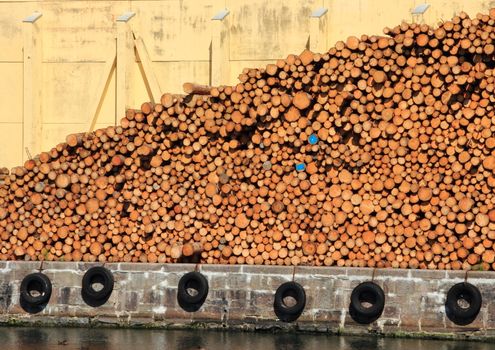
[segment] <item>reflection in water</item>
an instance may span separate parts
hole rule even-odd
[[[273,339],[273,343],[274,345],[273,349],[278,350],[306,350],[304,339],[305,335],[301,339],[301,334],[293,333],[288,333],[284,334],[278,334],[272,335]]]
[[[182,335],[178,337],[177,338],[175,349],[180,350],[202,349],[203,349],[204,343],[203,339],[200,334],[195,334],[193,331],[192,334],[187,335],[187,334]]]
[[[368,337],[349,337],[351,338],[346,338],[344,339],[345,345],[342,349],[351,349],[355,350],[368,349],[380,349],[382,345],[378,342],[383,339]]]
[[[194,330],[184,331],[158,330],[89,329],[59,328],[6,328],[0,328],[0,349],[5,350],[121,350],[224,350],[331,350],[471,350],[490,350],[495,348],[493,344],[469,342],[439,341],[403,339],[390,339],[367,337],[340,337],[317,334],[275,333],[257,333],[221,332]]]

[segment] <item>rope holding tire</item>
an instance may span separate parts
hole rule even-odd
[[[186,311],[190,312],[194,312],[200,309],[207,297],[209,291],[209,287],[208,282],[205,276],[199,272],[194,271],[184,274],[179,281],[177,295],[177,300],[181,308]]]
[[[304,288],[299,284],[292,281],[284,283],[278,287],[275,294],[274,303],[274,311],[276,315],[281,321],[286,322],[292,322],[298,319],[304,310],[306,303],[306,294]],[[295,304],[290,306],[286,304],[285,299],[289,297],[295,299]]]
[[[349,310],[350,314],[354,321],[361,324],[368,324],[377,320],[382,314],[385,304],[385,295],[383,289],[374,282],[363,282],[353,289],[351,296],[351,300]]]
[[[451,287],[448,292],[445,304],[445,309],[447,317],[453,322],[458,325],[467,325],[473,322],[478,315],[480,311],[482,303],[482,297],[478,288],[467,282],[461,282]],[[467,303],[469,306],[462,305],[462,302]]]
[[[107,302],[114,288],[114,279],[111,271],[101,266],[89,268],[83,276],[81,294],[83,299],[88,306],[97,307],[102,305]],[[102,289],[95,289],[96,284],[102,285]]]
[[[52,293],[52,285],[50,280],[44,273],[39,272],[37,273],[33,273],[25,276],[20,285],[20,304],[23,309],[30,313],[37,313],[44,309],[46,305],[49,301]]]

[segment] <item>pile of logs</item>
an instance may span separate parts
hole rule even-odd
[[[87,261],[166,262],[199,262],[203,263],[388,267],[445,269],[495,269],[495,92],[495,10],[469,18],[464,12],[436,28],[406,23],[384,30],[385,36],[350,37],[321,55],[307,50],[260,69],[244,69],[236,86],[208,87],[185,83],[186,96],[165,94],[159,104],[144,103],[139,111],[129,110],[119,126],[68,136],[65,142],[12,170],[0,189],[0,259]]]
[[[9,175],[9,170],[6,168],[0,168],[0,184],[4,182],[5,178]]]

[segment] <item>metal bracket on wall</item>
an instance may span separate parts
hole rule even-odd
[[[426,3],[416,6],[411,12],[411,14],[415,15],[420,14],[424,14],[430,7],[430,5]]]
[[[424,23],[424,18],[423,16],[426,11],[430,8],[430,5],[426,3],[416,6],[414,9],[411,10],[412,20],[413,23]]]
[[[311,13],[310,17],[315,18],[320,18],[328,12],[328,9],[323,7],[317,9]]]
[[[225,19],[225,17],[231,12],[227,9],[224,9],[222,10],[215,14],[216,15],[212,17],[212,20],[217,20],[221,21]]]
[[[40,12],[33,12],[32,14],[27,17],[22,21],[25,23],[35,23],[38,19],[42,17],[42,13]]]
[[[124,13],[118,17],[117,17],[116,21],[119,22],[128,22],[131,18],[135,16],[135,12],[134,12],[129,11]]]

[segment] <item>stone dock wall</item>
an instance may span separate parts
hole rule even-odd
[[[52,262],[0,262],[0,324],[6,325],[33,324],[46,325],[175,328],[199,327],[221,329],[311,331],[344,334],[368,334],[394,336],[495,340],[495,273],[471,271],[467,274],[461,271],[447,271],[310,267],[252,266],[172,264],[136,264],[118,263],[105,265],[114,275],[115,287],[107,303],[97,309],[86,305],[81,296],[81,284],[83,275],[89,267],[101,265],[92,263]],[[480,289],[483,299],[481,311],[473,323],[466,326],[455,325],[446,317],[444,304],[447,292],[454,284],[466,279]],[[368,325],[362,325],[353,321],[349,314],[350,295],[354,287],[363,282],[372,280],[383,288],[386,298],[384,312],[378,320]],[[37,272],[40,268],[51,280],[53,288],[51,299],[44,310],[36,314],[29,314],[22,309],[19,303],[19,288],[22,280],[28,273]],[[301,284],[305,290],[307,300],[305,310],[296,322],[286,324],[276,319],[273,309],[274,294],[280,284],[293,280]],[[199,311],[192,313],[183,311],[177,303],[177,286],[181,275],[196,269],[204,274],[209,282],[209,295]]]

